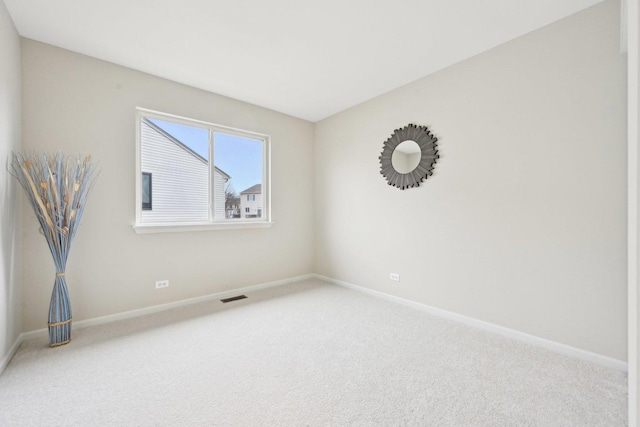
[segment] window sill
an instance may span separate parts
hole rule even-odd
[[[270,228],[274,223],[270,221],[250,222],[239,222],[219,223],[175,223],[153,224],[137,224],[132,227],[137,234],[157,233],[178,232],[207,231],[214,230],[251,229],[260,228]]]

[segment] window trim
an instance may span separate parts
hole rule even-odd
[[[209,122],[170,114],[144,108],[137,107],[135,116],[136,124],[136,148],[135,221],[132,227],[138,233],[172,232],[252,228],[267,228],[272,226],[271,197],[271,143],[269,135],[230,127]],[[242,137],[246,137],[262,141],[263,147],[262,172],[263,204],[268,206],[266,216],[258,220],[242,218],[215,220],[215,206],[213,182],[210,182],[210,193],[209,222],[200,222],[142,223],[142,210],[141,129],[141,121],[143,117],[169,121],[189,126],[200,127],[209,130],[209,158],[210,178],[214,172],[215,162],[211,140],[214,132],[220,132]]]

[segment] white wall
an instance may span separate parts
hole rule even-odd
[[[23,132],[25,149],[45,148],[73,153],[90,153],[100,166],[102,173],[91,195],[70,255],[67,271],[74,320],[80,320],[310,273],[313,267],[313,230],[312,213],[313,193],[313,124],[278,113],[30,40],[22,39],[23,83]],[[131,227],[135,217],[135,121],[136,106],[270,135],[272,156],[272,211],[274,224],[272,228],[159,234],[136,234]],[[45,328],[50,291],[54,278],[53,265],[44,241],[37,231],[35,220],[25,222],[24,245],[27,254],[24,264],[24,331]],[[154,281],[169,278],[170,287],[159,291],[154,289]],[[302,195],[292,199],[291,194]]]
[[[619,53],[619,1],[610,0],[582,12],[317,123],[315,151],[316,183],[316,271],[324,275],[416,301],[622,360],[626,360],[626,61]],[[379,157],[383,142],[397,129],[410,123],[428,126],[439,140],[440,156],[433,175],[417,189],[401,190],[388,186],[379,172]],[[390,271],[402,275],[399,283],[388,280]]]
[[[9,175],[8,168],[11,151],[19,151],[21,143],[21,89],[20,42],[18,34],[5,7],[4,2],[0,0],[0,372],[3,368],[2,363],[9,355],[9,351],[21,332],[21,296],[19,272],[20,223],[17,181]]]

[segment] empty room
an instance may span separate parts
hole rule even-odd
[[[0,0],[0,426],[326,426],[613,426],[638,425],[638,0],[416,1],[284,1]]]

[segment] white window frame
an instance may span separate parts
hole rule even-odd
[[[176,232],[233,229],[258,228],[267,228],[272,226],[271,215],[271,181],[270,171],[271,161],[270,136],[265,134],[225,126],[138,107],[136,111],[136,141],[135,222],[132,228],[138,233]],[[195,223],[191,222],[185,223],[178,222],[164,223],[142,223],[142,192],[141,121],[143,117],[173,122],[189,126],[204,128],[209,130],[209,166],[210,170],[209,221]],[[266,214],[263,218],[244,218],[216,220],[214,215],[215,207],[213,178],[215,165],[212,140],[214,131],[254,139],[261,141],[263,146],[262,155],[262,176],[263,204],[267,205]]]

